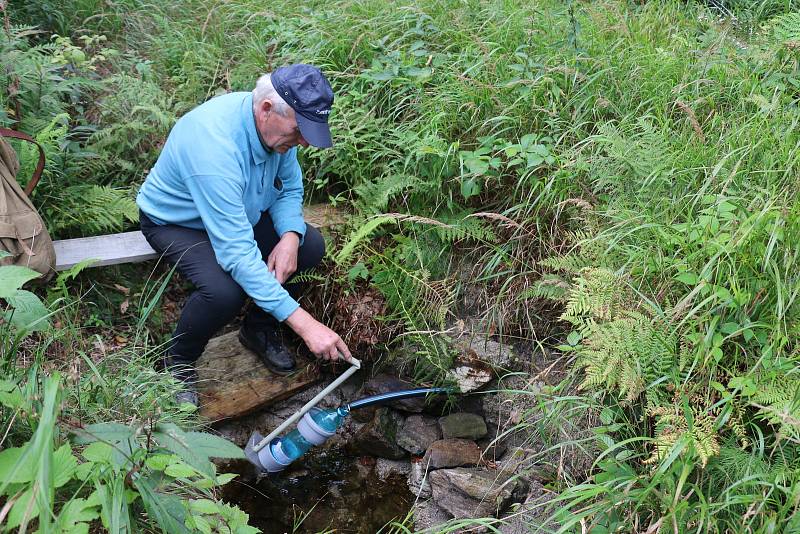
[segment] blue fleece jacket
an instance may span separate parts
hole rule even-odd
[[[282,321],[299,307],[269,271],[254,238],[253,228],[265,210],[269,212],[278,235],[293,231],[304,237],[306,228],[302,208],[303,192],[302,175],[294,148],[282,155],[265,149],[257,134],[252,107],[252,93],[238,92],[213,98],[185,115],[173,127],[155,165],[149,173],[138,194],[137,204],[156,224],[173,224],[207,231],[218,263],[260,307]]]

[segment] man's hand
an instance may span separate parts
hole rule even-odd
[[[340,352],[343,355],[345,360],[350,360],[352,356],[347,346],[337,333],[316,320],[307,312],[301,308],[297,308],[286,320],[286,323],[302,338],[310,350],[319,358],[327,360],[337,360]]]
[[[297,268],[297,261],[300,238],[297,233],[290,231],[284,234],[268,256],[267,263],[268,270],[273,273],[280,284],[284,284],[288,278],[292,276]]]

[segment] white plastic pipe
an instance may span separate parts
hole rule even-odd
[[[361,362],[355,358],[352,358],[348,361],[353,365],[343,373],[329,385],[321,391],[301,408],[253,447],[253,452],[258,452],[280,434],[287,428],[298,420],[330,393],[357,371],[361,368]]]

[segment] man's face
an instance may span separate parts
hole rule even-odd
[[[263,142],[269,149],[282,154],[298,145],[305,147],[310,145],[303,137],[296,122],[294,109],[289,108],[285,117],[280,115],[272,106],[270,101],[266,100],[258,108],[256,114],[256,126]]]

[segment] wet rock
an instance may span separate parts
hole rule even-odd
[[[399,477],[406,478],[409,474],[411,470],[411,462],[407,460],[391,460],[384,458],[378,458],[375,465],[375,470],[378,480],[384,482],[393,477]]]
[[[488,364],[474,357],[468,355],[460,354],[455,360],[453,367],[448,373],[448,377],[456,383],[462,393],[474,391],[482,387],[488,383],[493,379],[494,373],[492,367]]]
[[[495,388],[499,393],[481,395],[482,411],[489,431],[488,436],[492,438],[500,436],[505,448],[517,446],[531,447],[531,441],[537,442],[537,446],[543,447],[540,437],[534,435],[532,429],[536,428],[535,423],[543,416],[539,404],[540,400],[539,396],[545,386],[542,382],[533,380],[527,375],[513,375],[500,380]],[[499,451],[498,456],[503,454]]]
[[[443,438],[461,438],[475,440],[479,439],[487,435],[487,427],[483,418],[476,414],[464,412],[459,412],[440,418],[439,423],[442,433]]]
[[[398,460],[406,457],[407,453],[397,445],[396,439],[398,430],[402,425],[403,419],[400,414],[386,407],[381,407],[376,410],[373,419],[358,430],[353,437],[351,447],[360,454]]]
[[[497,527],[502,534],[528,534],[532,532],[554,532],[558,529],[558,525],[547,521],[553,511],[546,505],[550,502],[552,493],[546,491],[542,485],[534,481],[530,485],[527,495],[523,503],[512,506],[502,524]]]
[[[430,483],[428,479],[428,473],[426,469],[426,464],[421,461],[422,460],[418,458],[412,460],[411,467],[407,481],[410,491],[415,495],[421,499],[427,499],[431,497],[431,490]]]
[[[362,395],[363,397],[407,390],[417,388],[414,384],[388,374],[379,374],[374,377],[365,383],[362,389]],[[406,399],[392,402],[386,405],[396,409],[411,413],[418,413],[422,412],[426,404],[425,397]],[[357,411],[369,412],[371,408],[365,408]]]
[[[457,518],[462,518],[496,516],[506,508],[511,501],[515,491],[521,483],[517,478],[498,478],[497,474],[482,468],[456,468],[454,469],[440,469],[429,473],[433,499],[437,505]]]
[[[421,415],[411,415],[406,419],[397,435],[397,444],[407,451],[413,454],[420,455],[424,454],[427,448],[435,441],[441,439],[442,435],[437,420],[433,418]]]
[[[426,466],[430,470],[444,468],[478,465],[481,459],[481,448],[473,441],[461,439],[444,439],[435,442],[429,447],[423,458],[422,464]]]
[[[426,531],[435,532],[435,527],[448,521],[452,517],[449,513],[437,505],[434,501],[429,499],[416,503],[413,508],[414,532]]]
[[[498,439],[490,434],[476,442],[482,451],[482,457],[485,462],[496,462],[505,454],[508,449],[508,442],[503,438]]]
[[[521,363],[515,350],[508,343],[500,343],[484,337],[484,336],[473,335],[463,337],[455,342],[455,346],[468,360],[478,360],[486,363],[500,370],[508,370],[517,369]]]

